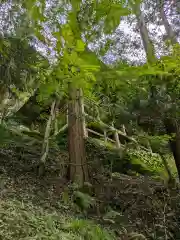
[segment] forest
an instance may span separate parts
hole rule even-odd
[[[180,239],[180,81],[180,0],[35,0],[0,0],[0,239],[7,240],[153,240]]]

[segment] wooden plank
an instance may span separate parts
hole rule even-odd
[[[97,132],[88,128],[87,127],[87,131],[99,136],[104,138],[104,135]],[[109,138],[106,139],[110,141],[114,143],[115,143],[115,141]]]
[[[129,136],[128,136],[124,133],[121,131],[113,127],[108,125],[101,121],[98,121],[93,117],[86,113],[85,112],[85,116],[90,119],[91,119],[95,122],[99,124],[101,126],[106,129],[108,129],[113,132],[117,132],[118,134],[131,141],[135,143],[137,143],[137,141],[133,138]]]

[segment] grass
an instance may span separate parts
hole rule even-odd
[[[71,240],[84,240],[82,239],[91,240],[113,240],[114,238],[108,231],[103,229],[98,225],[86,220],[78,219],[74,217],[66,215],[60,215],[56,212],[49,213],[42,208],[41,207],[37,207],[29,203],[25,203],[15,200],[8,201],[0,201],[0,239],[7,240]]]

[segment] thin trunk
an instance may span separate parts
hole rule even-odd
[[[122,128],[122,132],[126,135],[127,135],[125,125],[123,123]]]
[[[117,150],[118,150],[120,158],[122,158],[122,148],[121,143],[119,139],[119,135],[117,130],[115,130],[114,133],[114,138]],[[112,126],[114,129],[114,125],[112,122]]]
[[[58,133],[58,121],[59,120],[55,119],[54,126],[54,135],[56,136]]]
[[[173,182],[173,177],[170,169],[167,161],[165,156],[162,154],[160,154],[162,161],[166,170],[168,174],[168,179],[169,177],[168,182]]]
[[[173,154],[174,158],[178,173],[179,178],[180,180],[180,136],[179,123],[175,121],[177,120],[171,119],[166,119],[164,122],[166,129],[167,133],[170,134],[174,134],[175,136],[170,140],[170,144],[171,150]],[[175,32],[174,33],[173,29],[168,20],[165,11],[165,2],[164,0],[160,0],[160,13],[163,24],[165,28],[168,39],[171,41],[171,44],[175,44],[178,43]]]
[[[165,119],[165,121],[164,122],[167,133],[168,134],[173,137],[170,140],[170,145],[171,151],[172,151],[176,166],[179,178],[180,180],[180,131],[178,125],[175,120],[169,119]]]
[[[66,121],[68,126],[68,120],[69,122],[68,118],[69,120],[69,113],[68,115],[69,109],[68,111],[68,107],[67,105],[66,116]]]
[[[88,181],[88,169],[86,160],[85,149],[85,143],[83,135],[83,119],[81,101],[80,99],[81,97],[80,89],[77,89],[73,88],[70,84],[69,89],[69,94],[70,100],[68,106],[68,129],[69,151],[70,164],[69,169],[69,178],[72,182],[76,182],[77,184],[81,186],[86,181]]]
[[[114,137],[116,144],[117,149],[120,149],[121,148],[121,144],[119,138],[118,132],[116,130],[114,133]]]
[[[131,5],[137,20],[140,32],[141,37],[143,44],[144,49],[145,49],[147,61],[150,63],[154,62],[156,60],[154,47],[148,33],[148,30],[145,22],[144,17],[142,13],[140,8],[140,4],[135,3],[134,5],[134,3],[132,4]]]
[[[114,133],[114,138],[117,149],[121,149],[121,144],[119,139],[119,135],[117,130],[115,130]],[[112,127],[114,128],[114,123],[112,123]]]
[[[131,4],[133,10],[137,20],[140,29],[140,33],[145,51],[146,53],[147,60],[149,63],[153,63],[156,59],[155,54],[153,43],[151,41],[149,37],[148,30],[142,13],[140,8],[140,4]],[[174,125],[174,123],[172,123],[172,120],[164,120],[164,125],[166,126],[166,130],[168,134],[170,134],[174,133],[176,136],[175,138],[170,141],[170,144],[171,148],[175,161],[179,176],[180,178],[180,133]],[[165,27],[169,38],[170,40],[175,42],[174,34],[172,29],[169,23],[163,10],[161,13],[163,18]]]
[[[165,2],[164,0],[160,0],[160,15],[164,26],[169,40],[170,40],[172,44],[176,44],[177,43],[177,39],[174,31],[173,30],[171,25],[170,25],[165,12],[165,11],[164,7],[165,8],[164,4],[165,6]]]
[[[54,118],[55,114],[55,109],[56,101],[54,100],[51,106],[51,110],[49,118],[47,122],[46,129],[45,131],[43,144],[42,149],[42,155],[40,160],[39,171],[39,175],[42,176],[44,174],[45,164],[49,150],[49,137],[50,135],[52,122]]]
[[[104,140],[106,144],[107,142],[107,133],[105,129],[104,131]]]

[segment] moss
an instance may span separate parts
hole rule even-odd
[[[161,167],[162,169],[162,162],[158,155],[152,155],[152,156],[144,151],[138,150],[140,151],[133,149],[129,150],[123,159],[120,159],[120,157],[119,153],[116,148],[112,147],[114,146],[109,144],[107,145],[103,144],[101,141],[92,139],[88,139],[87,144],[86,142],[86,147],[88,158],[88,159],[93,162],[91,163],[94,164],[100,160],[104,167],[108,169],[111,165],[112,167],[112,171],[117,172],[124,173],[128,173],[129,171],[130,170],[141,174],[152,175],[156,174]]]
[[[160,157],[158,154],[150,153],[143,150],[129,149],[123,158],[120,158],[119,152],[113,144],[109,143],[107,144],[100,140],[92,138],[88,138],[86,142],[86,150],[88,161],[93,168],[94,165],[94,169],[99,169],[99,165],[103,166],[104,168],[109,170],[111,168],[113,172],[118,172],[127,174],[133,172],[145,175],[157,175],[161,174],[162,178],[167,178],[167,175]],[[67,150],[67,139],[64,135],[58,138],[60,149],[62,150]]]

